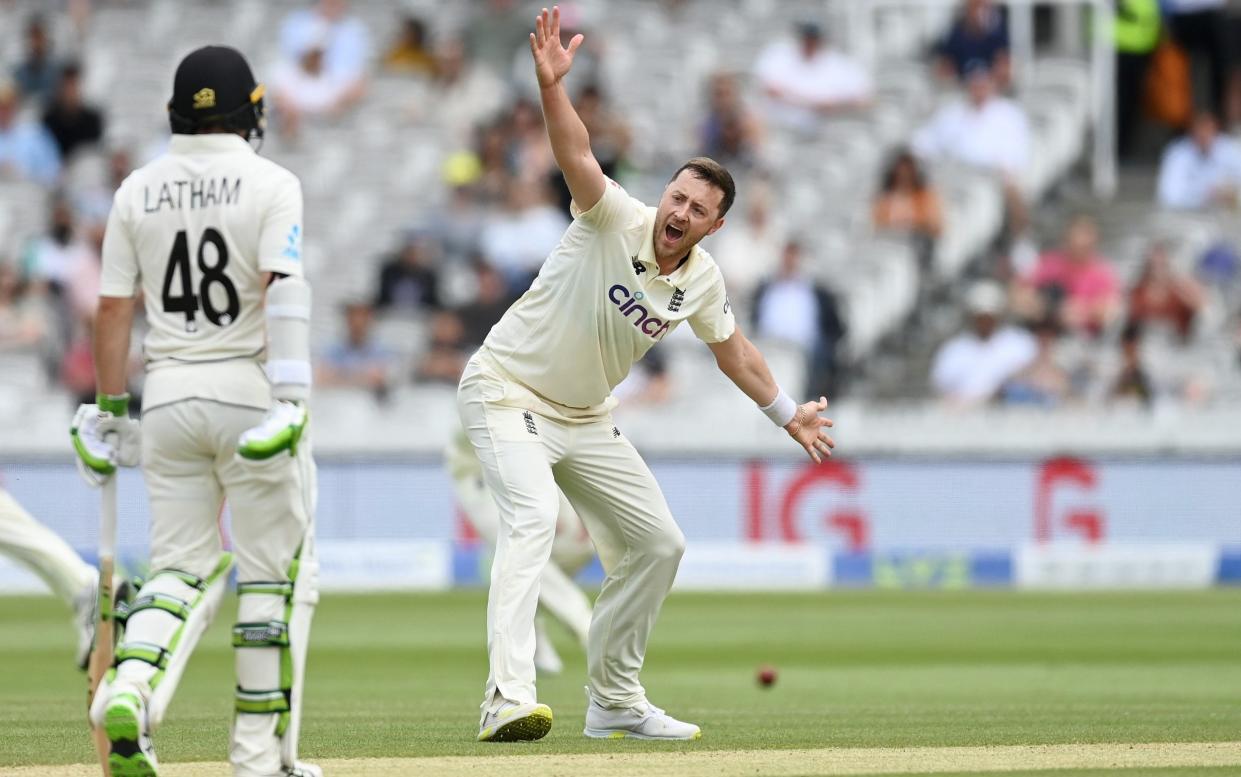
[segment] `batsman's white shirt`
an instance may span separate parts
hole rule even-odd
[[[173,135],[168,152],[131,174],[117,191],[105,234],[102,262],[101,296],[130,297],[142,289],[149,328],[143,347],[148,371],[152,373],[144,394],[144,409],[192,397],[266,409],[270,404],[270,390],[260,368],[265,340],[262,274],[267,271],[301,277],[302,193],[296,175],[255,153],[247,141],[233,134]]]
[[[724,341],[736,330],[721,274],[710,254],[696,245],[682,265],[667,276],[660,275],[652,244],[656,210],[629,196],[618,184],[609,180],[602,197],[588,212],[573,211],[575,218],[528,291],[510,308],[486,338],[481,354],[485,366],[520,384],[497,404],[519,407],[572,422],[599,420],[615,405],[609,393],[653,345],[686,320],[698,337],[708,343]]]

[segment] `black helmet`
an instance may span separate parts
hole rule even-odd
[[[262,137],[265,125],[263,99],[264,87],[257,83],[244,56],[233,48],[222,46],[206,46],[193,51],[182,60],[175,73],[173,95],[167,106],[172,132],[178,134],[194,134],[205,126],[215,126],[246,133],[247,137]]]

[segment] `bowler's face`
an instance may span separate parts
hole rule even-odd
[[[657,209],[654,239],[654,247],[657,257],[664,258],[684,256],[689,250],[706,236],[713,233],[723,225],[724,219],[719,214],[723,193],[719,188],[694,176],[690,170],[684,170],[667,185]]]

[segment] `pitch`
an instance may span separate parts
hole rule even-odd
[[[1236,774],[1241,770],[1241,713],[1235,689],[1241,686],[1241,590],[1178,593],[1048,595],[994,591],[904,593],[875,591],[769,595],[673,594],[663,611],[643,677],[654,702],[703,726],[704,738],[696,743],[599,742],[582,738],[584,661],[580,650],[559,633],[566,672],[540,681],[540,695],[556,711],[556,724],[546,741],[524,745],[490,745],[473,742],[485,657],[482,592],[419,595],[325,595],[315,619],[302,750],[338,775],[404,774],[607,775],[638,772],[676,777],[741,774],[1025,774],[1055,777]],[[9,670],[0,689],[0,775],[91,775],[92,752],[83,715],[84,677],[72,670],[70,630],[63,612],[44,598],[4,598],[0,600],[0,660]],[[224,775],[233,655],[228,640],[234,597],[199,647],[157,743],[170,776]],[[757,684],[754,670],[764,663],[779,668],[779,681],[767,690]]]

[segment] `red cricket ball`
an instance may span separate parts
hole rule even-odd
[[[757,679],[760,686],[764,688],[770,688],[775,682],[777,677],[777,673],[775,668],[769,665],[762,665],[757,672]]]

